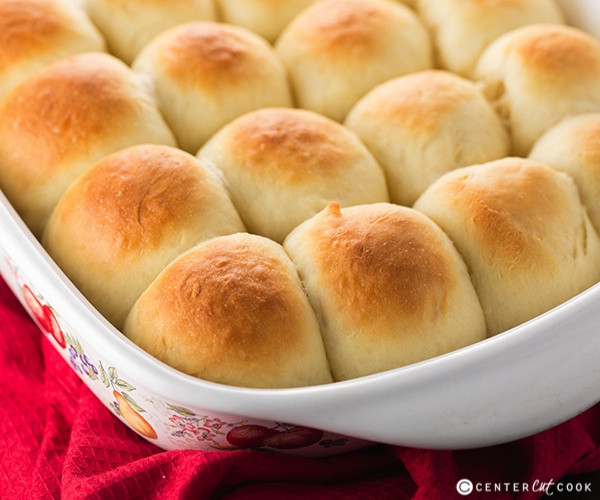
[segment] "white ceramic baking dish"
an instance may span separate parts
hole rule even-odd
[[[223,450],[239,447],[257,447],[318,457],[348,451],[376,442],[428,448],[467,448],[496,444],[527,436],[561,423],[600,401],[600,284],[535,319],[495,337],[447,355],[391,371],[354,380],[306,388],[268,390],[231,387],[207,382],[179,373],[143,352],[101,317],[55,265],[0,192],[0,273],[57,349],[101,401],[134,430],[162,448]],[[583,27],[600,37],[600,2],[596,0],[565,0],[561,3],[571,23]]]

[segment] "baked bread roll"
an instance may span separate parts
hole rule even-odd
[[[498,115],[474,83],[448,72],[436,70],[428,70],[396,78],[378,86],[361,99],[351,110],[344,123],[357,134],[375,156],[386,172],[391,199],[394,203],[411,206],[420,194],[435,180],[443,174],[455,168],[488,161],[507,156],[510,150],[509,137]]]
[[[103,158],[75,181],[60,200],[47,225],[42,241],[49,254],[76,286],[101,313],[118,328],[137,299],[158,274],[176,257],[202,240],[245,230],[218,176],[192,156],[178,149],[159,145],[140,145],[124,149]]]
[[[564,19],[560,10],[554,0],[495,0],[491,1],[471,0],[417,0],[417,11],[430,31],[432,38],[439,66],[464,76],[469,76],[482,52],[490,43],[503,34],[525,25],[537,23],[563,23]]]
[[[171,0],[167,1],[145,0],[84,0],[90,17],[105,36],[110,52],[130,64],[142,48],[155,36],[169,28],[185,22],[206,20],[215,21],[217,16],[214,0]]]
[[[367,92],[380,83],[394,77],[432,67],[432,54],[429,36],[414,12],[404,5],[384,0],[320,0],[302,11],[286,28],[276,43],[276,48],[288,69],[297,104],[303,108],[315,111],[341,122],[351,107]]]
[[[482,305],[490,335],[499,333],[535,317],[564,302],[600,280],[600,239],[594,230],[582,205],[573,180],[567,175],[542,164],[519,158],[506,158],[485,164],[458,169],[443,176],[425,191],[414,206],[435,221],[452,239],[468,266]]]
[[[600,42],[581,30],[565,26],[553,25],[531,25],[514,30],[500,37],[484,51],[474,71],[475,79],[483,82],[484,91],[505,119],[510,130],[513,144],[513,153],[518,156],[526,156],[537,139],[548,129],[569,115],[600,111]]]
[[[332,381],[317,321],[292,263],[279,245],[265,238],[244,233],[209,240],[188,251],[167,267],[141,296],[126,319],[123,332],[135,343],[155,357],[180,371],[210,381],[246,387],[291,387],[313,385]]]
[[[436,356],[486,338],[486,328],[481,308],[465,265],[449,238],[429,219],[413,209],[382,203],[352,207],[341,210],[336,203],[331,203],[325,210],[299,226],[285,239],[284,246],[298,268],[312,304],[320,320],[326,351],[335,380],[343,380],[388,370]]]
[[[82,10],[66,0],[0,0],[0,99],[12,88],[27,77],[51,62],[75,53],[106,50],[103,38]]]
[[[105,53],[83,53],[63,59],[43,69],[13,89],[0,104],[0,187],[34,234],[39,236],[56,203],[72,181],[96,161],[107,154],[130,145],[142,143],[159,143],[175,145],[172,134],[164,122],[152,97],[145,85],[124,63]]]
[[[383,172],[371,154],[353,133],[338,123],[310,111],[285,108],[264,108],[247,114],[233,121],[214,135],[197,154],[203,161],[212,163],[224,173],[234,203],[249,231],[281,242],[292,229],[321,210],[332,200],[344,205],[353,205],[379,201],[388,201],[388,192]]]
[[[216,0],[222,19],[226,22],[242,26],[258,34],[270,42],[274,42],[290,21],[305,8],[316,1],[314,0]]]
[[[600,113],[592,113],[567,118],[545,133],[535,144],[530,155],[531,159],[548,165],[554,168],[567,173],[575,180],[583,203],[586,207],[591,221],[600,234]]]
[[[216,0],[222,20],[228,23],[242,26],[258,34],[270,42],[275,42],[289,22],[304,9],[317,0]],[[415,0],[392,0],[414,7]]]
[[[270,42],[274,42],[289,23],[304,9],[317,0],[216,0],[221,17],[225,22],[245,27],[258,34]],[[414,7],[415,0],[390,0]]]
[[[284,66],[271,46],[262,38],[243,28],[224,24],[205,22],[183,24],[170,29],[153,39],[142,51],[133,64],[134,69],[148,76],[154,81],[159,104],[181,147],[185,150],[194,154],[210,136],[229,121],[251,110],[269,106],[292,106],[291,95]]]

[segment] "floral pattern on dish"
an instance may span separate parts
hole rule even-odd
[[[222,451],[251,448],[275,451],[286,451],[301,450],[299,454],[304,454],[305,450],[311,450],[311,456],[327,455],[355,448],[353,439],[291,424],[241,419],[234,416],[208,412],[198,409],[194,410],[168,402],[158,397],[146,395],[131,383],[119,376],[116,367],[72,333],[56,311],[23,273],[13,260],[5,254],[0,246],[0,269],[2,276],[22,302],[32,318],[45,335],[54,339],[58,351],[96,396],[116,415],[121,418],[138,434],[167,449],[188,449]],[[339,451],[324,451],[333,448],[345,448]]]
[[[199,416],[189,409],[178,406],[168,405],[173,412],[169,419],[172,430],[170,434],[175,437],[207,442],[211,448],[222,450],[257,448],[288,450],[302,448],[317,444],[325,448],[329,448],[333,446],[343,446],[350,440],[346,438],[324,439],[324,432],[306,427],[276,422],[270,427],[249,423],[245,420],[232,423],[218,418],[207,416]]]

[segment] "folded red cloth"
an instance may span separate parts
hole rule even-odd
[[[309,459],[260,451],[244,450],[228,452],[163,451],[139,437],[127,428],[95,398],[39,331],[4,283],[0,280],[0,426],[0,490],[2,498],[115,498],[179,498],[305,498],[444,499],[456,496],[457,482],[467,478],[476,489],[470,497],[491,497],[484,489],[500,488],[492,498],[540,498],[547,487],[566,475],[600,470],[600,405],[557,427],[532,437],[504,445],[469,451],[430,451],[388,446],[377,446],[358,452],[322,459]]]

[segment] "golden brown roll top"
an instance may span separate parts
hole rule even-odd
[[[548,165],[556,169],[567,173],[575,180],[583,203],[586,207],[591,221],[597,231],[600,232],[600,113],[592,113],[567,118],[545,133],[535,144],[530,155],[531,159]]]
[[[431,33],[437,58],[437,63],[443,68],[468,77],[483,50],[498,37],[512,30],[528,24],[541,23],[563,23],[563,15],[554,0],[495,0],[491,1],[471,0],[417,0],[416,5],[419,14]]]
[[[567,116],[577,114],[600,111],[600,42],[581,30],[560,25],[530,25],[512,31],[500,37],[484,51],[474,71],[475,78],[483,83],[484,90],[506,121],[512,136],[514,155],[526,156],[535,142],[544,132]]]
[[[67,0],[1,0],[0,5],[0,99],[12,88],[27,77],[51,62],[75,53],[91,51],[102,51],[105,47],[103,38],[82,10]]]
[[[302,11],[317,0],[216,0],[220,16],[224,22],[242,26],[256,33],[271,43],[275,42],[287,25]],[[413,7],[416,0],[391,0]]]
[[[385,80],[408,73],[430,68],[432,64],[431,44],[427,33],[414,12],[404,5],[384,0],[320,0],[302,11],[288,26],[277,41],[276,48],[288,69],[297,104],[301,107],[318,112],[338,121],[342,121],[353,104],[368,91]]]
[[[249,231],[281,242],[292,229],[324,208],[329,201],[337,201],[344,206],[389,200],[383,172],[371,154],[353,133],[338,123],[310,111],[285,108],[267,108],[248,113],[228,124],[207,142],[197,155],[202,159],[213,164],[223,172],[234,202]]]
[[[573,180],[567,175],[535,162],[518,158],[507,158],[486,164],[459,169],[440,177],[417,201],[414,207],[430,217],[451,237],[469,268],[485,314],[490,335],[501,332],[537,316],[567,300],[600,280],[600,240],[593,228],[581,203]]]
[[[0,187],[35,235],[40,235],[47,220],[59,199],[72,181],[96,161],[107,154],[130,145],[142,143],[154,143],[175,144],[172,134],[164,122],[150,94],[139,78],[120,61],[104,53],[84,53],[66,58],[45,68],[15,88],[0,104]]]
[[[160,360],[181,371],[210,381],[247,387],[293,387],[332,382],[316,319],[302,288],[296,270],[279,244],[258,236],[239,233],[210,240],[190,250],[167,267],[141,296],[126,319],[124,333],[139,346]]]
[[[180,25],[166,31],[151,41],[142,51],[134,63],[133,68],[150,77],[154,82],[160,107],[173,130],[181,147],[194,155],[203,143],[217,130],[235,117],[258,108],[270,106],[291,106],[291,97],[285,69],[272,47],[265,40],[244,28],[218,23],[198,22]]]
[[[223,21],[242,26],[258,34],[270,42],[274,42],[290,21],[305,8],[316,1],[313,0],[216,0]]]
[[[361,99],[351,110],[344,123],[357,134],[375,156],[385,171],[392,201],[398,204],[410,206],[427,187],[440,176],[452,169],[505,157],[510,151],[509,137],[499,117],[474,83],[448,72],[436,70],[427,70],[393,79],[378,86]]]
[[[414,209],[383,203],[352,207],[341,210],[337,204],[331,203],[326,209],[294,230],[284,242],[284,246],[299,270],[311,302],[319,317],[326,349],[334,378],[342,380],[387,370],[432,357],[484,339],[486,332],[482,311],[465,265],[448,237],[432,222]]]
[[[107,40],[109,50],[119,58],[130,64],[142,48],[155,36],[169,28],[184,22],[208,20],[212,21],[216,20],[216,9],[213,0],[84,0],[90,17],[102,32]]]
[[[44,233],[43,243],[49,254],[78,288],[109,321],[119,328],[136,300],[157,275],[176,257],[202,240],[245,230],[218,176],[187,153],[167,146],[153,145],[140,145],[127,148],[103,158],[74,182],[61,199],[51,217]]]

